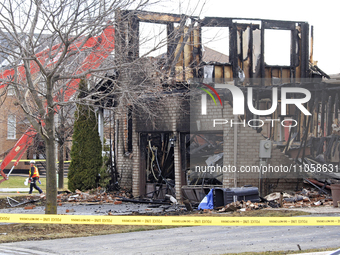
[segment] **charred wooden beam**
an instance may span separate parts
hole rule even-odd
[[[325,90],[322,90],[322,96],[321,101],[322,99],[321,106],[321,124],[320,122],[321,127],[320,128],[322,132],[322,136],[324,136],[324,132],[325,130],[324,126],[325,122],[325,110],[327,102],[326,103],[327,98],[327,94]]]
[[[183,40],[177,53],[174,58],[173,63],[171,66],[171,73],[174,73],[175,71],[175,66],[179,59],[183,51],[187,41],[188,41],[189,37],[190,36],[194,26],[195,22],[193,21],[189,26],[187,30],[187,34],[186,32],[184,36],[183,35]]]
[[[311,31],[310,46],[310,51],[309,62],[313,64],[314,63],[313,56],[314,40],[314,34],[313,30],[314,32],[313,26],[311,26]]]
[[[332,132],[333,116],[334,100],[334,95],[333,97],[332,95],[328,97],[327,112],[327,137],[329,134],[330,136]]]
[[[309,48],[308,40],[309,36],[309,27],[308,23],[302,23],[301,25],[300,23],[301,31],[301,78],[304,79],[308,77],[309,62],[308,58]]]
[[[180,25],[178,29],[175,33],[173,24],[169,24],[167,28],[168,40],[168,44],[167,57],[168,55],[166,66],[165,64],[165,69],[167,70],[170,68],[172,68],[170,74],[170,76],[174,76],[175,75],[175,71],[174,71],[176,63],[178,60],[176,61],[174,60],[175,56],[174,57],[176,49],[179,42],[182,37],[182,34],[178,31],[183,31],[184,29],[185,23],[183,20]]]
[[[316,156],[320,155],[319,154],[323,153],[323,149],[325,141],[326,141],[326,137],[321,137],[319,143],[319,144],[316,151]]]
[[[250,35],[249,40],[248,53],[250,62],[249,63],[250,68],[249,69],[249,75],[251,86],[253,85],[253,60],[253,46],[254,48],[253,41],[253,34],[254,26],[252,23],[250,26]]]
[[[192,52],[193,56],[193,61],[192,66],[194,73],[193,72],[194,78],[201,78],[203,77],[203,73],[202,69],[203,69],[200,65],[202,58],[202,49],[201,51],[202,40],[201,36],[202,32],[201,26],[199,23],[198,26],[194,29],[193,44],[193,48]]]
[[[174,51],[176,47],[176,45],[174,41],[175,36],[174,35],[174,24],[172,23],[168,24],[167,25],[167,36],[168,40],[167,47],[167,58],[170,59],[173,54]]]
[[[308,122],[307,126],[305,130],[305,133],[303,141],[304,145],[303,146],[303,151],[302,155],[301,162],[304,162],[305,153],[306,147],[308,136],[308,132],[309,126],[311,122],[312,116],[308,116]],[[300,147],[301,149],[301,146]]]
[[[312,125],[310,125],[310,132],[313,133],[315,128],[317,133],[318,121],[319,107],[320,93],[316,92],[313,92],[314,95],[313,110],[311,111],[312,115]],[[315,136],[317,136],[316,134]]]
[[[335,119],[338,119],[339,102],[339,95],[337,92],[335,96],[335,100],[334,113]]]
[[[238,66],[237,47],[237,29],[236,24],[234,24],[230,27],[229,32],[229,54],[230,56],[229,61],[230,61],[232,65],[233,77],[235,79],[235,83],[238,77]]]
[[[297,120],[298,123],[300,123],[300,126],[299,124],[295,127],[296,129],[297,135],[296,140],[301,142],[301,139],[303,135],[302,131],[303,132],[302,124],[301,123],[302,115],[297,108],[295,111],[295,115],[294,119]]]
[[[317,71],[323,76],[328,79],[330,79],[330,76],[327,74],[317,66],[315,65],[312,67]]]
[[[240,47],[240,54],[236,54],[238,55],[238,60],[240,61],[241,65],[241,69],[244,70],[244,66],[243,51],[243,30],[241,30],[239,31]]]
[[[333,135],[332,134],[331,138],[326,140],[326,144],[325,159],[330,159],[331,157],[332,152],[332,148],[337,139],[337,136]]]
[[[339,136],[335,136],[336,138],[334,142],[334,144],[332,152],[332,155],[334,158],[336,150],[338,146],[338,144]]]
[[[295,22],[289,21],[275,21],[263,20],[263,28],[266,29],[272,29],[289,30],[294,30],[295,28]]]
[[[320,102],[322,99],[322,93],[318,93],[317,97],[319,98],[320,96],[321,100],[318,100],[316,107],[316,123],[318,126],[319,120],[319,115],[322,107],[321,106]],[[318,130],[316,127],[316,137],[320,136],[318,134]]]
[[[296,80],[296,68],[299,64],[299,59],[296,47],[297,47],[298,39],[297,31],[295,29],[291,30],[291,55],[290,59],[291,73],[291,81],[293,84]]]
[[[261,26],[261,45],[260,62],[260,72],[261,84],[263,86],[265,86],[265,80],[263,79],[265,76],[265,67],[264,54],[265,44],[264,46],[265,27],[265,23],[266,22],[262,21]]]
[[[206,17],[201,21],[201,25],[205,27],[231,27],[233,24],[233,22],[231,18],[212,17],[211,17]]]
[[[183,15],[171,14],[159,13],[153,12],[137,11],[139,12],[135,12],[136,17],[141,21],[145,22],[160,23],[180,23],[183,18]]]

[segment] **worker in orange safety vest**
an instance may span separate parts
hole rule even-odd
[[[38,169],[34,164],[35,164],[35,161],[33,160],[30,161],[29,179],[30,183],[30,187],[29,194],[33,194],[32,193],[34,187],[39,192],[41,197],[43,197],[43,191],[37,186],[36,182],[39,181],[39,177],[40,177]]]

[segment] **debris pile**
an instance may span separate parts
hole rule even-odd
[[[17,198],[18,200],[15,199],[10,197],[7,197],[6,206],[7,204],[11,207],[19,207],[28,204],[33,204],[41,200],[39,199],[34,199],[30,196],[26,198]],[[27,208],[30,209],[34,209],[32,208]],[[3,206],[2,204],[1,207]],[[35,207],[34,204],[33,206]],[[18,201],[19,200],[21,201]],[[26,207],[25,208],[26,210]]]
[[[268,201],[274,201],[277,203],[279,203],[280,207],[287,208],[301,208],[321,206],[321,205],[328,206],[332,206],[333,202],[330,196],[326,194],[320,194],[320,192],[311,190],[303,189],[303,190],[292,195],[287,193],[273,193],[265,197]]]
[[[58,206],[65,206],[66,213],[70,213],[74,212],[74,208],[70,208],[65,205],[98,205],[101,207],[87,207],[86,210],[93,209],[95,213],[99,213],[111,215],[128,214],[148,214],[152,215],[156,214],[167,215],[172,214],[181,215],[179,214],[195,213],[197,206],[193,204],[188,200],[183,201],[184,205],[179,204],[177,200],[172,196],[168,195],[163,199],[137,198],[133,198],[129,191],[118,191],[108,193],[100,189],[97,189],[85,192],[77,190],[73,193],[66,191],[60,192],[57,197]],[[276,208],[307,208],[323,206],[332,207],[333,203],[332,199],[328,191],[321,192],[319,189],[310,188],[305,188],[298,192],[278,192],[272,193],[263,198],[255,200],[249,200],[249,197],[244,196],[245,199],[229,203],[225,205],[217,206],[212,209],[199,210],[199,213],[208,213],[213,212],[217,213],[236,212],[234,211],[242,212],[256,210]],[[37,205],[43,205],[45,198],[33,200],[31,198],[18,201],[12,198],[7,198],[7,204],[11,207],[25,207],[26,210],[35,208],[34,203],[38,202]],[[114,207],[110,206],[121,205],[123,206]]]
[[[248,211],[261,209],[269,207],[266,203],[262,203],[256,202],[254,203],[250,201],[237,201],[226,205],[226,206],[219,209],[218,212],[227,212],[240,211],[240,212],[244,211]]]
[[[310,190],[304,188],[304,189],[298,192],[291,194],[283,192],[278,192],[272,193],[263,198],[261,202],[254,203],[250,201],[238,201],[230,203],[222,207],[216,208],[218,212],[248,211],[268,208],[305,208],[323,206],[327,206],[331,207],[333,204],[332,199],[329,195],[325,194],[321,194],[318,191]]]
[[[79,191],[81,190],[76,190],[75,193],[68,192],[64,192],[57,195],[57,202],[60,203],[70,202],[89,203],[111,203],[118,204],[121,200],[122,199],[131,197],[130,193],[126,191],[115,192],[113,193],[102,192],[95,190],[93,192],[93,190],[85,192]]]

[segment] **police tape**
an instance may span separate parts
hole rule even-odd
[[[142,225],[193,226],[301,226],[340,225],[340,217],[230,217],[218,216],[214,217],[208,216],[132,216],[102,216],[80,215],[50,215],[28,214],[0,214],[0,222],[5,223],[36,223],[71,224],[90,224],[125,225]]]

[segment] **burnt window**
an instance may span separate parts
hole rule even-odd
[[[132,107],[130,106],[128,107],[127,118],[127,151],[131,153],[132,151]]]

